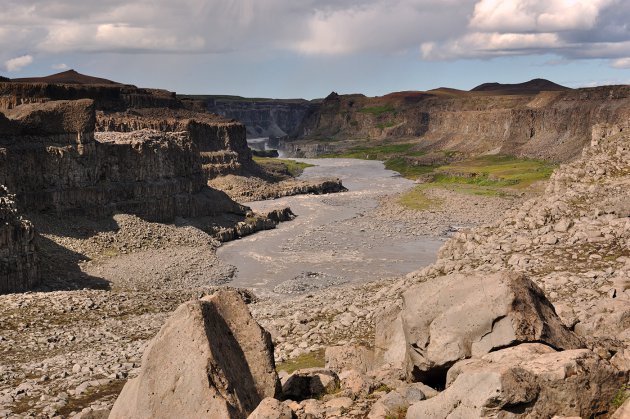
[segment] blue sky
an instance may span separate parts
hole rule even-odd
[[[233,0],[97,0],[4,0],[0,16],[0,74],[10,77],[45,75],[73,68],[80,72],[145,87],[159,87],[183,93],[232,94],[257,97],[322,97],[334,90],[340,93],[362,93],[373,96],[401,90],[425,90],[442,86],[469,89],[481,83],[493,81],[512,83],[541,77],[572,87],[630,83],[630,2],[623,0]]]

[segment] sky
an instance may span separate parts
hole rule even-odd
[[[144,87],[163,88],[185,94],[231,94],[251,97],[308,98],[324,97],[332,91],[376,96],[400,90],[426,90],[443,86],[468,90],[484,82],[516,83],[542,77],[573,88],[610,84],[630,84],[630,0],[89,0],[0,0],[0,75],[13,78],[48,75],[72,68],[82,73]]]

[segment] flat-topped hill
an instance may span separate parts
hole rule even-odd
[[[72,69],[66,71],[47,76],[41,77],[7,79],[3,81],[8,81],[26,83],[39,83],[62,84],[94,85],[123,85],[120,83],[106,79],[82,74]]]
[[[572,90],[569,88],[558,84],[545,79],[536,78],[526,82],[514,84],[490,83],[484,83],[470,90],[473,92],[492,92],[495,94],[533,94],[545,91],[559,91]]]

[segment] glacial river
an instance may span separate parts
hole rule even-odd
[[[237,267],[237,273],[230,285],[251,288],[260,295],[279,294],[315,291],[319,288],[351,282],[363,282],[406,274],[433,262],[443,241],[433,237],[422,236],[404,221],[392,221],[386,216],[377,216],[374,211],[381,197],[413,188],[413,182],[403,178],[396,172],[386,170],[382,162],[351,159],[300,159],[317,166],[305,169],[302,175],[305,179],[332,176],[340,178],[349,192],[326,195],[302,195],[271,200],[245,203],[257,212],[288,206],[297,216],[293,221],[282,223],[275,229],[261,232],[226,244],[218,249],[218,256],[225,262]]]

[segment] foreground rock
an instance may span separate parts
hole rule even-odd
[[[407,348],[407,370],[409,377],[426,383],[439,385],[447,370],[457,361],[471,357],[476,358],[495,350],[523,342],[543,342],[558,349],[573,349],[582,347],[582,341],[564,326],[540,288],[524,276],[509,272],[503,272],[490,275],[467,276],[461,275],[452,275],[425,282],[410,289],[403,294],[402,326],[404,331]]]
[[[406,418],[413,419],[427,418],[508,417],[524,417],[535,418],[560,416],[597,417],[608,412],[609,402],[628,379],[627,374],[620,372],[589,350],[583,349],[558,352],[546,345],[534,343],[516,346],[488,354],[479,359],[461,361],[449,370],[447,381],[448,388],[434,398],[416,403],[409,408]]]
[[[150,344],[143,357],[142,368],[138,377],[128,382],[115,403],[110,418],[170,418],[175,417],[244,418],[254,411],[263,398],[275,396],[279,390],[279,382],[276,374],[270,335],[254,321],[239,294],[234,291],[221,291],[209,297],[186,303],[179,307]]]

